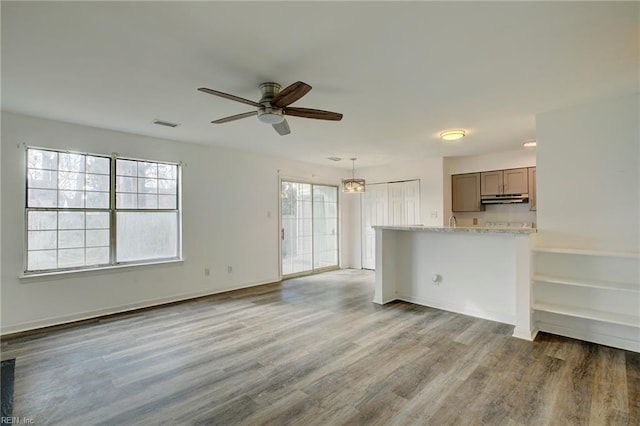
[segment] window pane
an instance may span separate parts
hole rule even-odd
[[[86,247],[90,247],[109,246],[109,230],[86,230]]]
[[[105,209],[109,208],[109,192],[86,192],[86,208]]]
[[[28,226],[28,230],[55,230],[57,227],[57,212],[35,211],[30,211],[27,216]]]
[[[137,176],[137,162],[129,160],[122,160],[118,159],[116,162],[116,175],[127,176]]]
[[[177,179],[177,167],[176,165],[164,164],[158,164],[158,177],[164,179]]]
[[[79,191],[59,191],[58,202],[58,207],[67,208],[84,208],[84,201],[83,192]]]
[[[59,229],[84,229],[84,212],[59,212]]]
[[[60,268],[71,267],[84,266],[85,264],[84,254],[85,250],[83,247],[78,249],[68,249],[58,250],[58,267]]]
[[[116,180],[116,192],[126,192],[133,193],[137,192],[137,178],[133,177],[126,177],[118,176]]]
[[[85,156],[80,154],[60,153],[59,156],[59,163],[58,170],[64,171],[81,172],[85,172]]]
[[[157,193],[157,179],[149,179],[139,178],[138,181],[138,192],[141,193],[153,193],[153,194]]]
[[[337,202],[337,188],[335,187],[319,185],[314,185],[314,197],[315,201],[324,202]]]
[[[110,159],[106,157],[86,156],[86,173],[92,173],[108,175],[110,174]]]
[[[158,179],[158,192],[161,194],[176,194],[177,190],[176,189],[177,181],[173,180]]]
[[[53,231],[28,231],[28,244],[29,250],[56,249],[57,245],[57,233],[54,229]]]
[[[109,264],[110,260],[109,255],[109,247],[97,247],[93,248],[86,248],[86,265],[102,265]]]
[[[58,234],[58,248],[79,248],[84,247],[84,230],[61,230]]]
[[[65,172],[58,172],[58,188],[66,190],[84,190],[84,185],[85,176],[83,173]]]
[[[57,192],[54,190],[30,189],[28,191],[28,207],[56,207],[57,203]]]
[[[133,194],[117,193],[116,196],[116,208],[121,209],[133,209],[137,208],[137,195]]]
[[[177,257],[178,215],[174,212],[118,212],[117,217],[117,262],[134,261]]]
[[[160,195],[159,198],[159,208],[162,209],[175,209],[178,207],[176,206],[177,202],[176,195]]]
[[[153,178],[157,178],[158,174],[158,170],[157,163],[143,162],[138,162],[138,176],[140,177]]]
[[[138,194],[138,208],[143,209],[158,209],[158,196],[154,194],[153,195],[149,194]]]
[[[109,229],[109,213],[105,212],[86,212],[86,229]]]
[[[86,184],[85,189],[89,191],[110,191],[110,178],[108,175],[88,174],[86,176]]]
[[[48,170],[30,169],[28,172],[28,187],[33,188],[39,188],[56,189],[57,185],[57,172],[55,171]]]
[[[28,149],[28,168],[34,168],[56,170],[58,162],[58,154],[57,152],[42,150],[32,149]]]
[[[38,270],[53,269],[57,268],[57,250],[44,250],[42,251],[32,251],[28,252],[27,269],[33,271]]]

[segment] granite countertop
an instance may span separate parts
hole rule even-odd
[[[415,225],[410,225],[408,226],[373,226],[374,229],[402,230],[409,231],[437,232],[440,233],[492,233],[515,234],[522,234],[526,235],[537,232],[537,228],[523,228],[507,227],[503,228],[497,227],[435,227]]]

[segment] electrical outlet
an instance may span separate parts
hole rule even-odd
[[[230,275],[233,271],[233,270],[232,266],[228,266],[227,269],[227,271]]]
[[[478,225],[478,220],[477,218],[473,218],[473,225]]]
[[[205,268],[204,271],[204,276],[210,276],[210,268]]]

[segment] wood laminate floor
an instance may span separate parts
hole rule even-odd
[[[32,418],[36,424],[89,425],[159,424],[282,425],[462,425],[469,424],[510,425],[640,425],[640,354],[541,333],[534,344],[511,337],[511,326],[402,302],[379,306],[372,303],[374,274],[370,271],[342,270],[228,293],[69,328],[1,342],[3,359],[16,357],[14,415]]]

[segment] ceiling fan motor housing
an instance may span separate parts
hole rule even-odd
[[[262,92],[262,97],[259,102],[262,106],[258,111],[257,117],[261,122],[269,124],[277,124],[283,122],[285,118],[282,108],[272,107],[270,101],[281,91],[282,85],[272,82],[261,83],[260,88]]]

